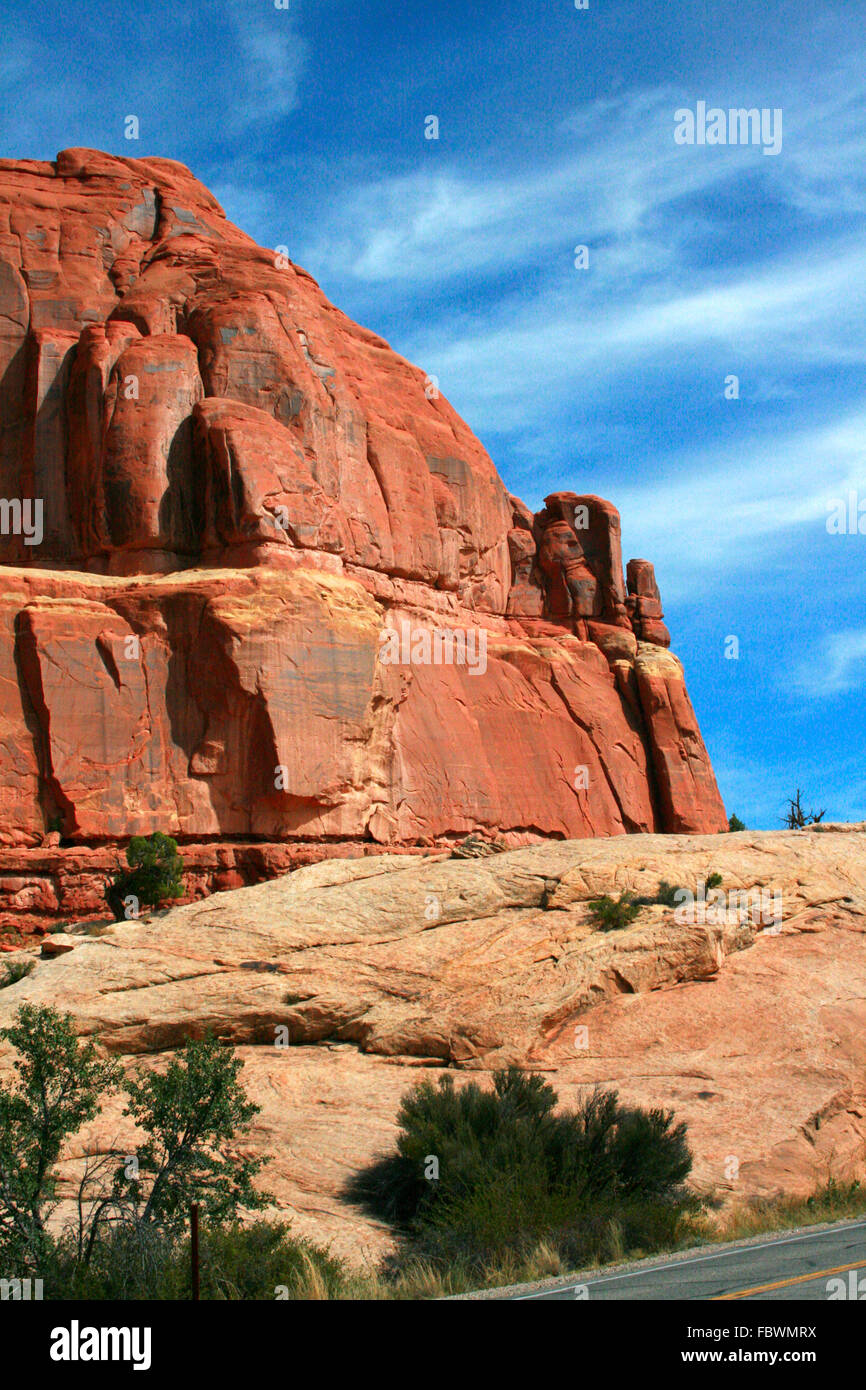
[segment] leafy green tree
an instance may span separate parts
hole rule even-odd
[[[736,832],[743,831],[747,829],[746,825],[742,821],[736,814],[732,814],[729,820],[729,832]]]
[[[117,1062],[100,1059],[92,1042],[82,1043],[75,1035],[71,1016],[47,1007],[25,1004],[18,1009],[13,1024],[0,1033],[19,1053],[14,1065],[17,1076],[14,1086],[0,1085],[0,1250],[9,1267],[38,1268],[47,1251],[46,1221],[52,1207],[55,1187],[53,1170],[65,1141],[100,1112],[99,1094],[116,1086],[120,1072]]]
[[[190,1040],[163,1072],[153,1072],[124,1080],[129,1102],[125,1111],[148,1136],[136,1153],[138,1175],[128,1179],[122,1169],[115,1177],[114,1197],[119,1202],[129,1202],[140,1226],[156,1225],[173,1231],[186,1223],[190,1202],[200,1203],[204,1216],[218,1224],[234,1219],[240,1208],[255,1210],[267,1205],[268,1195],[257,1192],[252,1183],[266,1160],[222,1154],[222,1146],[246,1130],[260,1107],[248,1100],[238,1077],[244,1063],[210,1035],[202,1040]]]
[[[105,896],[117,920],[122,920],[127,916],[136,916],[139,906],[157,906],[164,900],[181,896],[183,891],[183,862],[174,839],[158,831],[149,837],[133,836],[125,853],[130,870],[118,872],[106,889]],[[127,912],[127,900],[134,897],[133,911]]]

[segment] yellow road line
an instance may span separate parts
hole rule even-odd
[[[716,1296],[711,1301],[722,1301],[738,1299],[814,1280],[866,1267],[866,1260],[853,1264],[817,1271],[783,1280]]]

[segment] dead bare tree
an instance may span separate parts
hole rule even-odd
[[[794,799],[790,799],[788,812],[783,818],[783,824],[789,829],[800,829],[812,824],[817,824],[822,820],[825,814],[825,810],[816,811],[812,810],[806,812],[801,803],[801,790],[797,787]]]

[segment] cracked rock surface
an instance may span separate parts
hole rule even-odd
[[[348,1173],[389,1148],[399,1098],[414,1080],[449,1067],[483,1079],[496,1067],[512,1062],[546,1072],[566,1104],[593,1083],[617,1086],[626,1100],[671,1107],[688,1122],[696,1158],[694,1182],[734,1198],[783,1190],[805,1192],[832,1173],[841,1179],[863,1171],[866,1148],[866,834],[862,826],[705,836],[641,836],[550,842],[477,858],[383,856],[322,862],[272,880],[89,935],[73,931],[54,940],[74,946],[0,993],[0,1026],[24,1000],[63,1005],[79,1027],[130,1066],[158,1066],[185,1037],[211,1031],[239,1046],[248,1092],[262,1107],[247,1145],[270,1156],[265,1182],[298,1229],[355,1256],[382,1253],[390,1237],[338,1195]],[[676,921],[673,908],[650,904],[624,931],[600,932],[586,904],[601,894],[654,896],[662,880],[695,892],[714,872],[722,875],[722,892],[757,895],[748,901],[781,903],[781,917],[773,922],[727,897],[705,914],[718,920]],[[114,1100],[63,1164],[67,1194],[84,1143],[109,1144],[131,1134]]]

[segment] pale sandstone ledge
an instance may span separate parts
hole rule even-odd
[[[25,1000],[68,1008],[80,1028],[135,1065],[158,1065],[185,1035],[210,1029],[239,1045],[248,1092],[263,1107],[248,1143],[251,1150],[272,1155],[265,1181],[296,1229],[357,1258],[376,1256],[389,1246],[389,1235],[338,1196],[348,1174],[392,1145],[398,1100],[412,1082],[448,1066],[476,1076],[511,1061],[546,1071],[566,1105],[588,1084],[616,1085],[626,1100],[672,1107],[690,1125],[697,1185],[740,1197],[783,1190],[804,1193],[831,1173],[840,1179],[866,1172],[866,826],[696,836],[635,836],[544,843],[478,859],[386,855],[319,863],[254,887],[228,892],[93,936],[72,934],[51,941],[74,947],[0,993],[0,1027]],[[598,933],[585,906],[589,897],[628,889],[651,895],[661,879],[693,889],[715,871],[726,889],[780,891],[784,918],[778,935],[748,923],[677,925],[670,909],[650,907],[624,932]],[[128,1142],[132,1134],[113,1100],[87,1136],[97,1143]],[[291,1047],[273,1046],[278,1026],[288,1027]],[[73,1153],[64,1173],[71,1180],[79,1166]],[[2,1049],[0,1068],[8,1070],[10,1051]]]

